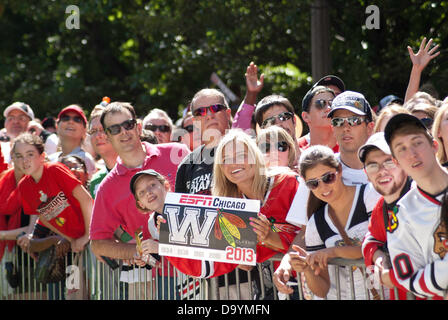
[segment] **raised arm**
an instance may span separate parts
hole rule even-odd
[[[412,64],[412,68],[408,85],[405,96],[404,102],[407,102],[419,90],[421,75],[423,71],[430,61],[439,55],[440,51],[435,52],[439,48],[438,44],[431,48],[432,42],[433,44],[433,39],[430,39],[426,44],[426,36],[422,41],[418,52],[414,54],[414,52],[410,46],[407,47]]]
[[[258,78],[258,69],[257,65],[251,62],[247,68],[245,75],[246,81],[246,94],[244,99],[235,115],[233,123],[231,128],[239,128],[245,130],[251,128],[251,121],[252,115],[255,109],[255,105],[257,101],[257,96],[261,91],[263,87],[264,83],[264,74],[261,74],[260,78]]]

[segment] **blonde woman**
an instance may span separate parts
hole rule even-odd
[[[288,167],[293,170],[296,168],[297,159],[298,159],[295,143],[291,136],[282,128],[278,126],[272,126],[260,131],[257,136],[257,144],[264,156],[267,167]]]
[[[289,170],[277,171],[273,175],[266,167],[263,155],[252,138],[241,130],[233,129],[224,136],[217,148],[214,166],[212,194],[217,196],[256,199],[261,201],[261,209],[258,218],[252,219],[251,225],[258,238],[257,251],[257,263],[263,262],[278,253],[286,253],[296,234],[299,229],[289,224],[285,220],[299,186],[297,175]]]
[[[448,166],[448,116],[448,101],[446,98],[436,113],[432,130],[432,134],[436,141],[438,142],[439,146],[436,156],[439,161],[444,167]]]
[[[410,112],[400,104],[392,103],[385,108],[381,110],[376,119],[374,129],[374,133],[381,132],[383,132],[389,119],[394,115],[400,113],[406,113],[410,114]]]

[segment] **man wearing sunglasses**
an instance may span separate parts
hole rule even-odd
[[[200,133],[202,146],[196,148],[180,165],[177,174],[175,192],[210,194],[210,184],[212,180],[212,176],[214,160],[214,155],[215,149],[221,139],[230,127],[231,111],[227,104],[225,97],[221,92],[215,89],[202,89],[196,93],[191,102],[191,110],[193,117],[193,125]]]
[[[373,210],[369,223],[368,231],[362,245],[364,259],[366,266],[374,266],[378,272],[381,283],[387,287],[392,288],[396,287],[396,281],[389,256],[389,252],[387,246],[387,240],[389,236],[397,227],[397,219],[396,215],[397,211],[396,203],[410,190],[412,181],[405,171],[393,161],[390,149],[384,137],[384,132],[378,132],[371,136],[363,146],[359,149],[358,154],[359,158],[364,165],[364,169],[370,181],[377,192],[381,194],[381,197]],[[390,297],[394,300],[398,299],[402,300],[406,300],[406,291],[399,287],[399,296],[395,297],[394,289],[390,291]]]
[[[143,120],[143,129],[153,131],[156,137],[157,137],[158,143],[167,143],[171,141],[171,137],[173,126],[172,120],[165,111],[160,109],[156,108],[151,110],[147,116]]]
[[[299,139],[298,143],[301,150],[304,150],[310,146],[319,144],[330,147],[334,152],[338,152],[339,148],[335,137],[333,131],[330,120],[327,116],[329,111],[330,111],[332,102],[336,95],[330,88],[322,86],[313,86],[304,97],[302,101],[302,112],[301,116],[304,122],[308,125],[309,133]]]
[[[368,182],[367,177],[363,169],[363,163],[359,160],[358,153],[359,148],[364,144],[373,132],[374,122],[374,115],[369,103],[361,93],[350,91],[345,91],[334,98],[328,117],[330,118],[336,140],[339,146],[339,156],[345,173],[343,178],[345,184],[363,184]]]
[[[349,185],[368,184],[369,182],[364,169],[363,163],[359,160],[358,153],[359,148],[367,141],[368,137],[372,134],[374,125],[372,112],[369,104],[363,95],[359,93],[350,91],[344,91],[333,99],[330,110],[327,116],[331,119],[334,135],[339,146],[339,153],[336,154],[342,165],[342,177],[344,184]],[[308,189],[302,192],[302,197],[295,199],[292,205],[292,208],[286,219],[287,222],[300,226],[306,225],[308,220],[306,216],[306,210],[309,192]],[[380,195],[374,190],[372,186],[369,187],[379,200]]]
[[[112,102],[106,106],[101,115],[100,121],[108,139],[118,155],[115,166],[101,183],[97,191],[93,209],[90,232],[90,238],[92,242],[92,250],[101,261],[101,255],[115,259],[132,260],[136,253],[136,245],[116,241],[114,234],[119,231],[121,227],[132,236],[141,226],[145,231],[149,215],[142,214],[135,206],[135,200],[129,188],[129,184],[132,177],[136,172],[147,169],[153,169],[166,177],[173,190],[178,165],[185,156],[190,152],[184,144],[170,143],[153,145],[140,140],[142,127],[137,124],[135,111],[131,104],[122,102]]]
[[[59,159],[66,155],[76,155],[82,158],[86,165],[88,173],[90,179],[96,170],[95,162],[91,154],[85,151],[82,147],[87,131],[87,119],[82,108],[78,105],[69,105],[61,110],[58,115],[56,123],[57,125],[57,133],[62,151],[49,155],[49,160],[53,162],[59,161]]]

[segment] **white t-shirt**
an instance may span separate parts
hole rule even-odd
[[[299,189],[292,203],[286,219],[287,222],[294,225],[301,226],[306,225],[308,221],[307,214],[307,204],[310,190],[306,187],[304,179],[300,177],[299,182]],[[353,169],[345,165],[340,159],[340,155],[338,152],[336,156],[342,166],[342,180],[345,185],[354,186],[352,185],[368,184],[364,198],[364,202],[373,201],[375,200],[374,205],[378,201],[381,196],[373,187],[373,185],[369,182],[366,174],[363,169]],[[366,193],[371,195],[371,200],[366,195]]]

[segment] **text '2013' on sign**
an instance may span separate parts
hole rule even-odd
[[[260,209],[260,201],[246,199],[175,193],[168,193],[165,202],[163,215],[167,222],[161,224],[159,250],[160,255],[194,259],[253,265],[256,265],[256,250],[257,238],[249,224],[249,217],[256,217]]]

